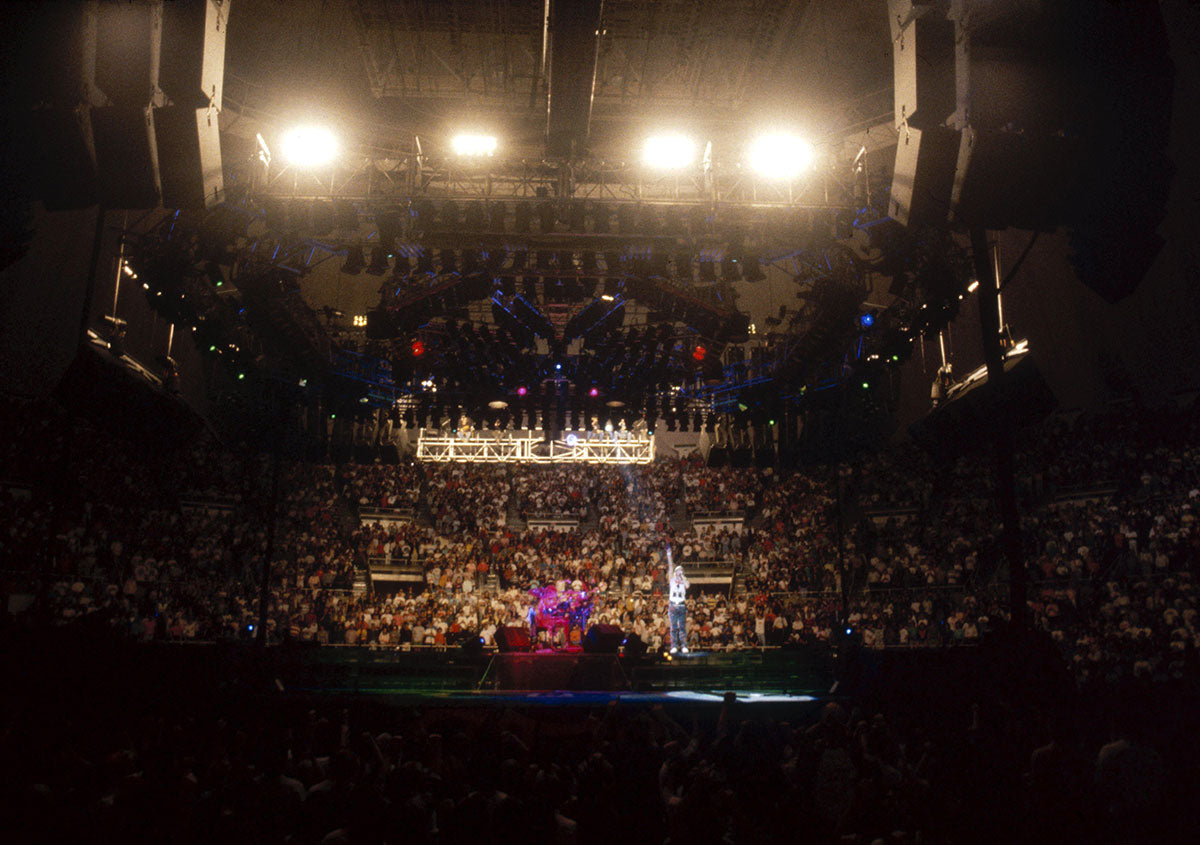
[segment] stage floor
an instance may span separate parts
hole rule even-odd
[[[833,683],[832,659],[826,650],[782,650],[717,653],[695,652],[666,659],[631,659],[615,655],[574,652],[514,653],[470,656],[465,654],[319,649],[279,665],[278,684],[294,694],[378,696],[399,703],[416,703],[423,699],[462,705],[508,703],[542,706],[580,705],[592,706],[614,700],[630,703],[720,704],[726,691],[735,693],[738,702],[749,705],[805,704],[828,699]]]

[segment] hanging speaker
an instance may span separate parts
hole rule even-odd
[[[923,129],[900,127],[890,198],[889,216],[904,226],[944,225],[947,221],[959,150],[960,133],[950,128],[938,127]]]
[[[159,85],[174,105],[193,108],[212,107],[219,111],[222,106],[223,77],[227,21],[230,4],[222,0],[174,0],[165,5],[163,13],[162,36],[163,47],[159,73]]]
[[[166,207],[198,210],[210,207],[223,199],[223,177],[216,109],[175,105],[154,110],[154,127],[163,203]]]
[[[148,106],[158,89],[163,17],[163,3],[159,0],[142,0],[142,2],[105,2],[87,6],[88,14],[96,14],[95,84],[115,106]]]
[[[96,17],[85,15],[81,3],[44,3],[24,5],[19,13],[0,18],[0,34],[5,44],[0,64],[0,89],[4,120],[12,129],[0,143],[10,177],[15,181],[26,180],[28,195],[42,200],[49,210],[81,209],[97,203],[96,156],[89,108],[103,99],[94,94]]]
[[[948,0],[889,0],[888,7],[893,47],[895,116],[896,126],[907,125],[914,128],[924,128],[942,125],[956,110],[954,24],[946,18]]]
[[[92,125],[95,142],[100,203],[110,208],[123,209],[144,209],[159,206],[161,194],[152,110],[144,106],[108,106],[92,110]]]

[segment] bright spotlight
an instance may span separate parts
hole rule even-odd
[[[646,140],[644,150],[644,162],[652,168],[661,169],[676,169],[686,167],[694,161],[696,152],[696,144],[690,139],[681,135],[665,135],[652,137]]]
[[[282,152],[287,161],[298,167],[315,167],[330,163],[338,153],[338,141],[330,130],[323,127],[305,126],[291,129],[282,138]]]
[[[462,134],[453,138],[452,147],[455,154],[463,156],[481,157],[494,155],[498,145],[498,139],[493,136]]]
[[[814,160],[814,151],[811,144],[797,136],[779,134],[761,136],[751,147],[749,153],[749,162],[752,168],[762,176],[775,179],[793,179],[809,168]]]

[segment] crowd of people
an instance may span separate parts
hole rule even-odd
[[[1193,786],[1184,776],[1194,744],[1165,745],[1171,734],[1126,718],[1099,732],[1049,716],[967,704],[919,721],[855,704],[827,703],[822,709],[771,717],[728,696],[717,712],[613,704],[580,712],[558,711],[555,719],[521,709],[372,708],[361,703],[309,705],[279,697],[265,706],[241,707],[192,690],[192,700],[166,700],[128,709],[52,707],[20,718],[21,730],[0,732],[0,799],[7,835],[20,842],[104,841],[139,842],[451,843],[752,842],[872,843],[1057,841],[1115,843],[1185,841],[1193,822]]]
[[[53,410],[5,410],[16,436],[9,444],[0,546],[11,608],[39,603],[61,622],[100,612],[137,638],[247,638],[259,623],[260,584],[270,556],[267,627],[270,638],[393,646],[438,645],[475,630],[489,643],[498,627],[524,624],[535,584],[577,585],[591,593],[594,621],[616,623],[658,648],[667,639],[666,549],[685,565],[721,562],[737,587],[695,588],[690,596],[690,634],[697,649],[721,649],[829,641],[847,626],[870,647],[978,641],[1007,616],[1007,573],[987,462],[973,459],[939,465],[902,447],[848,464],[795,471],[710,469],[695,457],[636,466],[521,467],[471,464],[325,465],[283,461],[274,528],[266,517],[270,460],[234,457],[208,436],[172,453],[147,456],[89,424]],[[1018,463],[1031,619],[1056,640],[1081,677],[1178,673],[1185,655],[1200,645],[1195,588],[1200,548],[1194,510],[1200,506],[1200,432],[1190,409],[1055,418],[1025,440]],[[369,589],[371,565],[400,566],[415,575],[397,592]],[[523,522],[537,513],[579,522],[568,531],[532,531]],[[361,518],[360,513],[394,512],[386,523]],[[693,524],[687,514],[717,519]]]
[[[1016,459],[1031,620],[1074,673],[1080,702],[1106,700],[1166,708],[1157,722],[1099,709],[1092,718],[1053,716],[983,706],[915,717],[837,704],[785,721],[750,714],[728,699],[716,719],[621,706],[552,721],[512,711],[316,712],[282,697],[257,723],[254,708],[213,716],[196,690],[191,713],[175,703],[152,719],[78,710],[8,716],[0,738],[6,816],[19,839],[50,842],[87,835],[131,841],[529,841],[591,842],[620,835],[638,841],[977,841],[984,824],[995,841],[1176,841],[1187,829],[1192,747],[1171,705],[1196,677],[1200,647],[1200,422],[1191,409],[1054,419],[1027,437]],[[594,622],[616,624],[657,650],[668,643],[667,557],[697,568],[719,560],[735,573],[737,589],[696,587],[688,592],[688,643],[696,652],[820,643],[849,638],[867,649],[979,643],[1009,618],[1007,568],[986,459],[939,464],[902,448],[852,463],[791,472],[711,470],[692,460],[546,470],[468,465],[326,465],[231,454],[207,435],[183,449],[146,454],[107,432],[48,407],[4,411],[15,437],[5,445],[0,540],[6,627],[100,623],[136,641],[293,640],[400,650],[449,647],[478,636],[489,646],[503,625],[524,625],[538,584],[588,591]],[[398,567],[417,578],[393,593],[362,583],[373,567]],[[570,531],[532,531],[524,522],[540,512],[579,522]],[[258,631],[263,572],[269,572],[266,633]]]

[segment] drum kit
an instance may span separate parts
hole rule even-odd
[[[592,608],[593,600],[589,592],[581,587],[572,589],[560,589],[552,583],[540,588],[536,583],[529,591],[535,600],[530,610],[531,639],[536,640],[538,631],[545,630],[552,646],[577,644],[581,642]],[[562,633],[561,640],[556,635]]]

